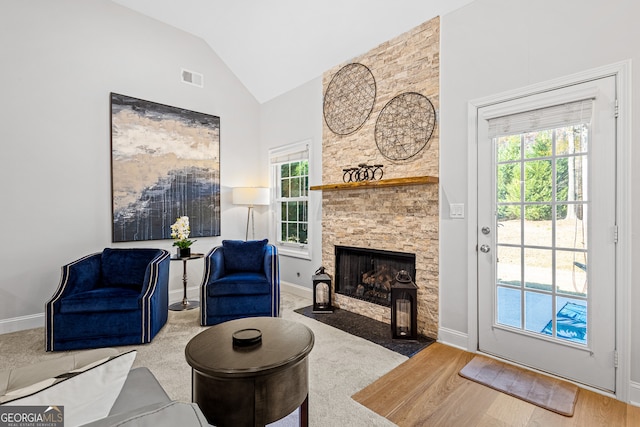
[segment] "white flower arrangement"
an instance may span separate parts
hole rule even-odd
[[[177,240],[172,244],[182,249],[189,248],[194,241],[188,239],[190,233],[189,218],[188,216],[182,216],[177,218],[175,223],[171,227],[171,237]]]

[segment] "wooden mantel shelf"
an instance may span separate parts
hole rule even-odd
[[[388,179],[369,181],[342,183],[318,185],[310,187],[310,190],[322,190],[326,191],[374,188],[414,185],[429,184],[435,184],[439,183],[439,178],[431,176],[418,176],[416,177],[412,177]]]

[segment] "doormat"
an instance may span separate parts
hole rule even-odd
[[[403,355],[411,357],[431,344],[436,340],[419,335],[417,341],[403,340],[392,339],[391,325],[342,309],[334,308],[333,313],[313,313],[313,306],[306,307],[294,310],[297,313],[313,319],[351,334],[360,337],[391,350]]]
[[[579,388],[571,383],[511,365],[484,356],[476,356],[458,373],[463,377],[538,406],[568,417],[573,416]]]

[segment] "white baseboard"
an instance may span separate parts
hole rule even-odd
[[[44,327],[44,312],[31,315],[5,319],[0,319],[0,334],[4,334],[33,328]],[[169,292],[169,304],[182,301],[184,289],[177,289]],[[199,300],[199,294],[200,290],[199,286],[187,287],[187,295],[190,300]]]
[[[36,314],[5,319],[0,320],[0,334],[4,334],[18,331],[42,327],[44,327],[44,313],[38,313]]]
[[[280,286],[281,284],[281,290],[303,298],[309,299],[311,302],[313,299],[313,293],[312,289],[291,283],[287,282],[281,281]]]
[[[438,342],[454,347],[458,348],[465,351],[470,351],[468,348],[468,334],[446,328],[440,327],[438,331]]]
[[[5,319],[0,319],[0,334],[4,334],[33,328],[44,327],[44,312],[31,315]],[[281,282],[281,290],[282,290],[306,299],[312,300],[312,290],[295,284],[285,282]],[[187,299],[199,301],[200,291],[200,285],[187,287]],[[169,304],[182,301],[184,289],[176,289],[169,292]]]
[[[0,319],[0,334],[4,334],[23,330],[36,328],[44,326],[44,313],[39,313],[31,315],[5,319]],[[312,290],[292,283],[285,282],[281,282],[281,290],[282,290],[306,299],[312,300]],[[187,287],[187,299],[199,301],[200,291],[200,285]],[[169,304],[182,301],[184,289],[176,289],[169,292]]]
[[[640,406],[640,383],[632,381],[630,381],[629,384],[629,404],[636,406]]]
[[[281,290],[305,299],[312,301],[313,297],[312,290],[302,286],[287,282],[281,281]],[[169,292],[169,304],[182,301],[184,289],[176,289]],[[187,287],[187,298],[190,300],[194,300],[199,301],[200,297],[200,286]]]
[[[5,319],[0,319],[0,334],[4,334],[24,330],[36,328],[40,327],[44,327],[44,312],[31,315]],[[170,292],[169,295],[169,304],[181,301],[183,297],[183,289],[178,289]],[[199,300],[199,286],[195,286],[187,289],[187,295],[190,300]]]

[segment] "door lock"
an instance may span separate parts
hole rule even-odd
[[[484,244],[480,246],[480,251],[484,253],[488,253],[490,251],[490,247],[488,245]]]
[[[488,235],[490,232],[490,228],[487,226],[483,226],[481,230],[483,234]]]

